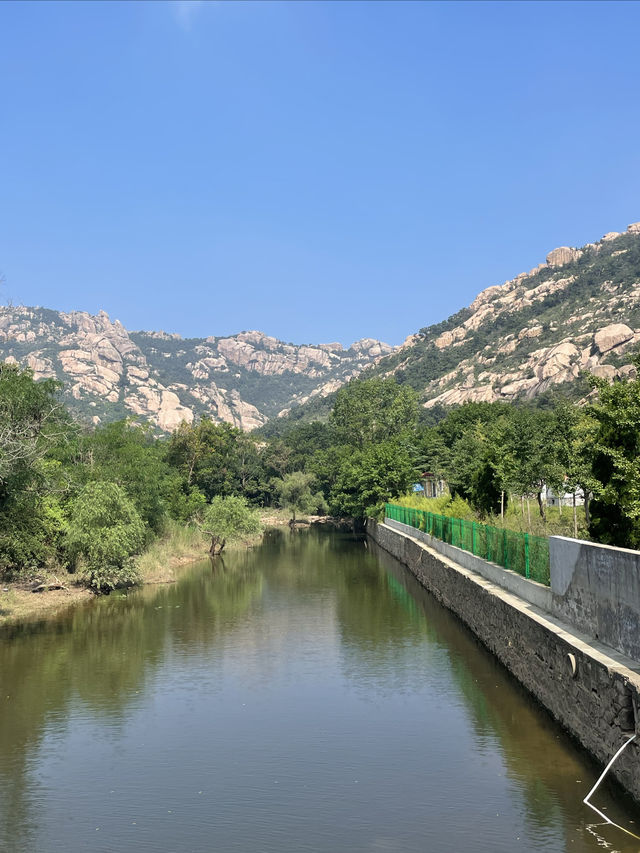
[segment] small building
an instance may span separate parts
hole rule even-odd
[[[423,486],[424,496],[427,498],[434,498],[439,497],[447,491],[446,482],[441,478],[430,472],[423,472],[421,476],[421,481]]]
[[[542,497],[548,506],[556,507],[560,506],[565,507],[572,507],[574,504],[574,493],[566,491],[557,493],[550,487],[545,486],[542,491]],[[578,488],[575,493],[575,505],[580,506],[584,505],[584,493],[582,489]]]

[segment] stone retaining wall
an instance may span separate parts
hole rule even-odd
[[[635,732],[640,711],[640,669],[636,662],[576,631],[544,611],[431,548],[411,534],[371,521],[367,525],[367,532],[381,547],[402,562],[433,596],[460,617],[485,645],[584,747],[604,765],[629,735]],[[640,801],[640,749],[635,741],[620,757],[610,772],[636,799]]]

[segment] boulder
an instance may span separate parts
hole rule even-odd
[[[533,338],[537,337],[541,335],[543,330],[542,326],[536,325],[531,327],[527,327],[521,330],[518,335],[518,339],[522,340],[526,338]]]
[[[582,252],[583,251],[566,246],[562,246],[551,251],[547,256],[546,260],[548,265],[554,267],[558,267],[576,260],[581,256]]]
[[[611,380],[617,376],[617,370],[613,365],[605,364],[594,366],[591,371],[595,377]]]
[[[628,341],[634,337],[634,331],[625,324],[619,323],[617,324],[611,324],[596,332],[594,336],[594,343],[599,352],[603,354]]]

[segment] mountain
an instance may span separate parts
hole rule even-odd
[[[346,350],[338,343],[296,346],[252,330],[229,337],[185,338],[163,332],[130,332],[102,311],[98,315],[19,306],[0,308],[0,358],[30,365],[37,378],[54,377],[61,380],[70,406],[95,424],[134,414],[147,419],[166,431],[205,412],[217,421],[226,421],[247,430],[270,423],[266,431],[278,431],[293,421],[326,416],[335,390],[354,376],[392,376],[416,389],[426,409],[472,401],[512,400],[536,397],[556,387],[577,398],[587,393],[586,373],[609,378],[633,374],[630,356],[640,342],[640,223],[633,223],[622,233],[614,232],[580,248],[563,246],[548,253],[545,263],[503,284],[487,288],[467,307],[441,323],[422,328],[397,349],[373,339],[360,340]]]
[[[392,375],[418,390],[426,408],[475,401],[510,400],[535,397],[555,386],[565,385],[576,394],[583,388],[586,372],[609,378],[628,375],[634,371],[629,358],[640,340],[640,223],[634,223],[623,233],[609,232],[599,242],[576,248],[563,246],[550,252],[543,264],[503,284],[483,290],[470,305],[441,324],[424,328],[407,339],[402,347],[373,366],[369,372],[378,375]]]
[[[640,342],[640,223],[633,223],[624,233],[610,232],[597,242],[579,248],[563,246],[548,253],[546,262],[500,285],[484,289],[467,308],[461,310],[445,321],[424,328],[408,337],[402,346],[364,371],[363,377],[390,376],[415,388],[425,409],[477,401],[530,399],[556,388],[577,399],[588,393],[587,373],[611,379],[635,374],[629,358]],[[288,422],[326,416],[331,400],[327,399],[294,409],[284,423],[271,424],[266,429],[282,431]]]
[[[163,332],[128,332],[118,320],[112,321],[103,310],[96,316],[81,312],[66,313],[39,307],[0,307],[0,359],[30,366],[36,378],[55,378],[63,382],[63,391],[70,408],[95,424],[137,414],[169,432],[182,421],[191,422],[196,415],[207,414],[217,421],[226,421],[248,431],[295,405],[330,393],[382,356],[393,352],[393,347],[372,339],[361,339],[346,350],[339,344],[293,345],[251,330],[230,337],[186,338]]]

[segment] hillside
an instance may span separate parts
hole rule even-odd
[[[356,342],[346,351],[340,344],[296,345],[281,342],[254,330],[232,336],[184,339],[164,332],[130,332],[103,312],[95,316],[82,312],[65,313],[41,307],[0,307],[0,359],[22,363],[32,368],[36,378],[56,378],[62,382],[64,397],[73,411],[97,424],[130,415],[139,415],[168,432],[184,421],[206,413],[216,421],[226,421],[246,430],[256,428],[292,405],[330,393],[394,348],[369,338]]]
[[[417,390],[425,408],[456,405],[468,401],[485,401],[530,399],[559,387],[575,398],[585,394],[587,372],[609,378],[631,374],[630,356],[640,341],[640,223],[631,224],[624,233],[610,232],[599,241],[579,248],[561,247],[549,252],[545,262],[505,283],[482,291],[470,305],[441,323],[426,327],[407,338],[402,346],[367,369],[364,376],[393,376]],[[321,400],[292,411],[289,421],[324,416],[326,405]]]
[[[80,312],[65,313],[43,308],[0,307],[0,358],[30,365],[37,378],[54,377],[61,381],[70,407],[96,424],[133,414],[148,419],[166,432],[202,413],[248,430],[268,424],[266,432],[278,431],[290,422],[326,416],[334,391],[355,375],[393,376],[417,390],[426,409],[475,401],[530,399],[559,386],[575,397],[585,394],[587,372],[610,378],[631,374],[630,355],[640,341],[640,223],[634,223],[623,233],[612,232],[581,248],[561,247],[548,253],[545,263],[502,284],[482,291],[471,304],[442,323],[423,328],[397,348],[366,338],[345,350],[340,344],[292,345],[252,330],[232,336],[184,339],[164,332],[130,332],[103,312],[95,316]]]

